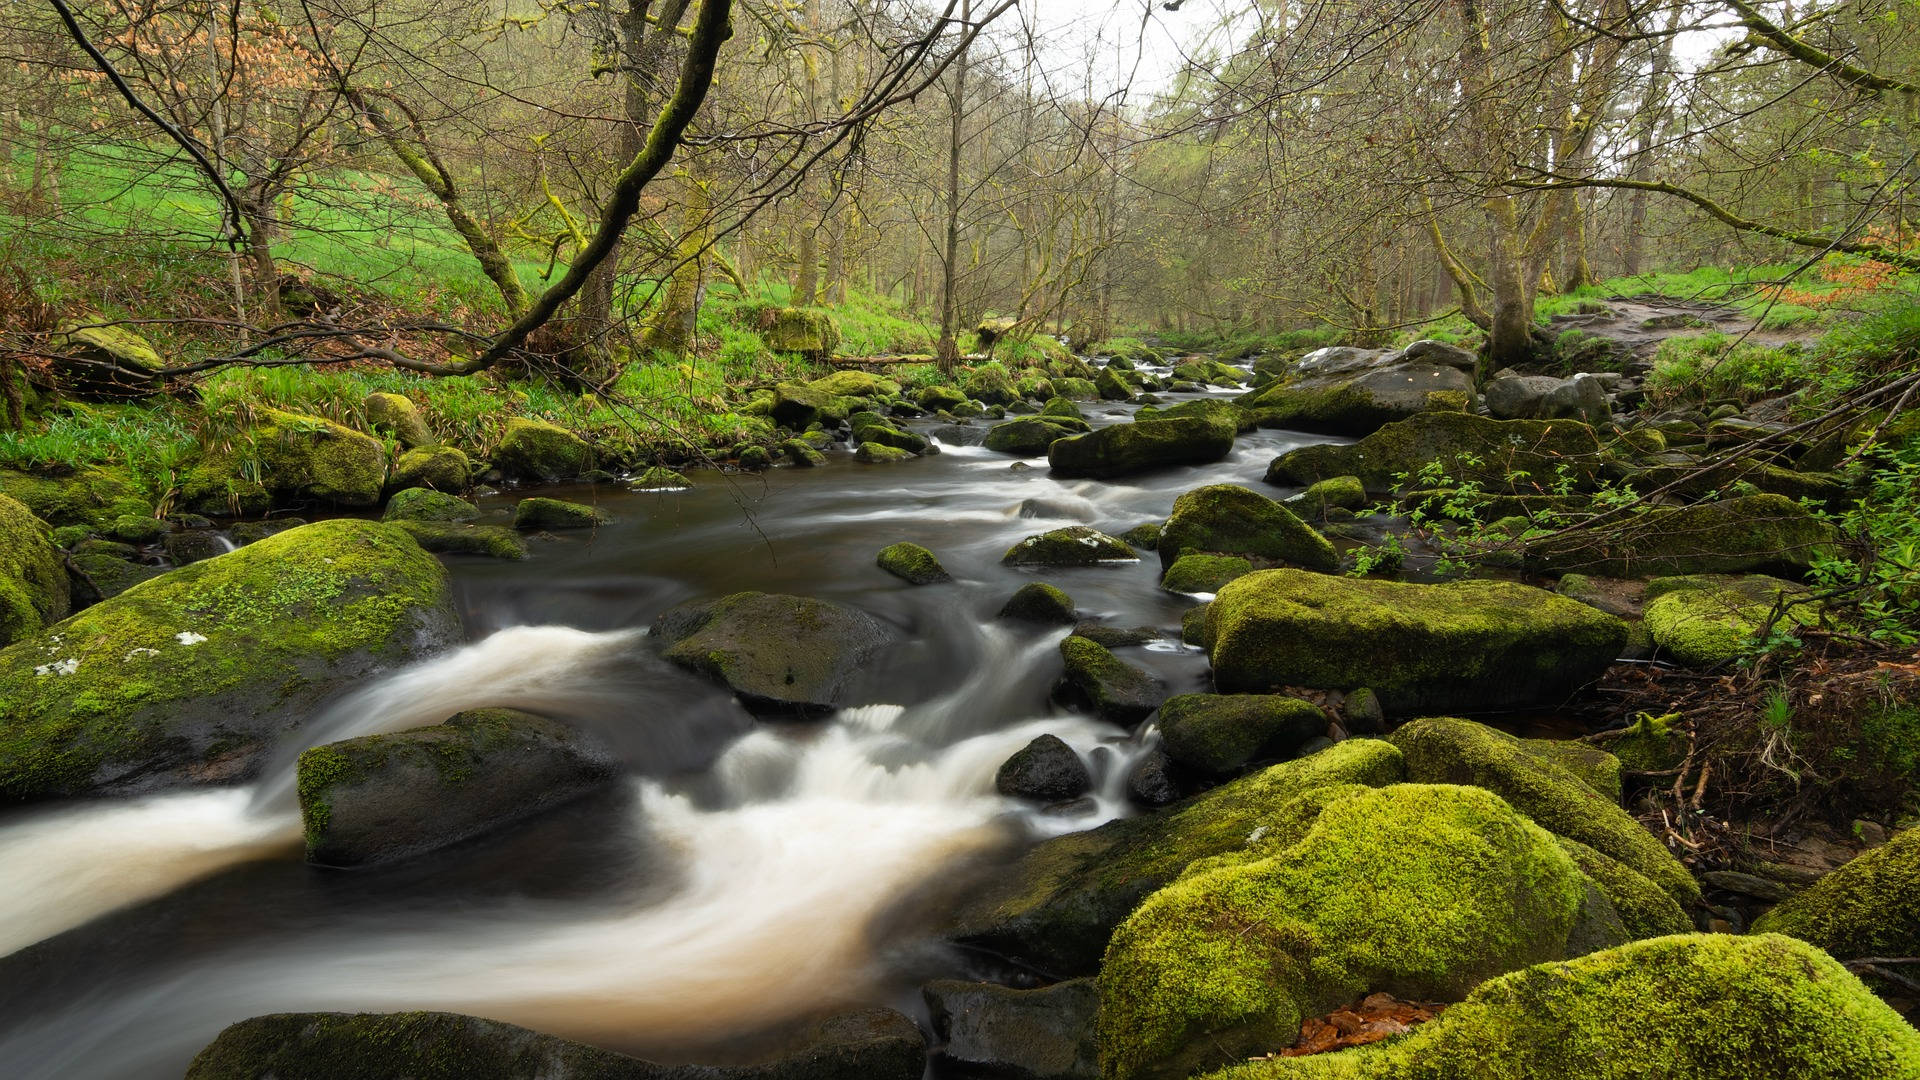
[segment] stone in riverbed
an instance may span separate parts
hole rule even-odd
[[[1042,415],[1009,421],[996,425],[988,431],[984,443],[986,449],[1028,457],[1044,455],[1053,442],[1091,430],[1086,421],[1057,416]]]
[[[1047,450],[1052,473],[1065,477],[1113,478],[1164,467],[1210,463],[1222,459],[1232,451],[1236,430],[1234,424],[1218,418],[1186,418],[1115,424],[1086,434],[1056,441]]]
[[[1166,752],[1174,762],[1209,776],[1233,775],[1254,761],[1292,758],[1307,741],[1325,732],[1329,719],[1317,706],[1300,699],[1277,695],[1240,695],[1186,694],[1167,699],[1160,707],[1158,722]]]
[[[663,1065],[496,1021],[458,1014],[426,1012],[381,1014],[297,1013],[259,1016],[230,1025],[192,1061],[185,1080],[347,1080],[404,1078],[408,1080],[787,1080],[919,1080],[925,1068],[925,1039],[911,1019],[886,1008],[861,1008],[833,1014],[806,1027],[773,1060],[747,1065]]]
[[[1496,420],[1461,412],[1428,412],[1389,424],[1351,445],[1318,444],[1297,448],[1272,460],[1264,481],[1281,486],[1306,486],[1331,477],[1354,476],[1371,492],[1392,492],[1399,483],[1398,474],[1416,474],[1430,462],[1440,462],[1456,484],[1474,480],[1490,493],[1515,490],[1514,474],[1526,472],[1528,485],[1552,483],[1564,465],[1575,486],[1586,487],[1608,466],[1592,429],[1577,421]]]
[[[1161,588],[1170,592],[1198,595],[1212,595],[1228,582],[1252,572],[1254,566],[1247,560],[1238,556],[1196,553],[1183,555],[1165,570],[1161,582]]]
[[[20,639],[66,617],[70,604],[70,585],[61,552],[50,542],[48,526],[16,499],[0,494],[0,647]]]
[[[951,936],[964,944],[1003,955],[1058,978],[1094,973],[1112,931],[1142,899],[1175,878],[1194,861],[1244,849],[1283,820],[1290,801],[1314,791],[1346,784],[1385,785],[1404,777],[1400,753],[1384,741],[1352,738],[1312,757],[1277,765],[1215,788],[1165,812],[1113,821],[1096,829],[1048,839],[968,894]]]
[[[606,751],[565,724],[513,710],[487,709],[462,712],[441,724],[389,734],[367,736],[314,747],[301,754],[298,765],[298,792],[304,826],[307,861],[321,866],[356,867],[404,859],[475,837],[575,798],[612,780],[620,770]]]
[[[1102,563],[1137,562],[1138,558],[1131,547],[1124,542],[1087,526],[1070,526],[1029,537],[1010,547],[1001,560],[1004,565],[1057,567],[1094,565]]]
[[[1096,983],[1084,977],[1029,991],[987,983],[940,980],[926,984],[922,991],[939,1045],[935,1057],[954,1067],[1024,1080],[1098,1080],[1099,1070],[1093,1029],[1099,1003]]]
[[[1086,766],[1070,746],[1056,736],[1043,733],[1005,761],[996,773],[995,788],[1003,795],[1052,803],[1078,798],[1092,789],[1092,780]]]
[[[1036,582],[1021,586],[998,612],[999,617],[1044,623],[1072,624],[1076,618],[1072,600],[1065,592],[1049,584]]]
[[[1627,629],[1618,619],[1547,591],[1513,583],[1482,580],[1426,585],[1348,578],[1285,569],[1257,571],[1227,584],[1209,606],[1203,631],[1213,661],[1215,686],[1222,692],[1266,692],[1282,686],[1337,690],[1371,687],[1389,716],[1556,705],[1611,663],[1627,640]]]
[[[218,557],[179,568],[75,615],[55,628],[0,650],[0,700],[8,704],[0,724],[0,803],[118,789],[150,789],[170,784],[219,782],[246,773],[268,741],[339,689],[459,639],[460,628],[442,565],[395,526],[338,518],[289,530]]]
[[[520,501],[515,508],[513,528],[524,530],[593,528],[611,521],[610,515],[597,507],[546,497],[530,497]]]
[[[1833,529],[1793,501],[1781,495],[1759,494],[1679,507],[1656,507],[1629,520],[1621,532],[1602,540],[1576,532],[1547,537],[1529,544],[1526,555],[1530,567],[1616,577],[1657,576],[1714,573],[1803,573],[1820,555],[1831,550],[1837,536]]]
[[[1278,379],[1238,399],[1238,405],[1260,414],[1266,426],[1363,436],[1388,423],[1430,411],[1463,412],[1473,398],[1475,355],[1434,341],[1420,341],[1403,350],[1383,351],[1343,347],[1322,348],[1306,355]]]
[[[1235,555],[1287,563],[1325,572],[1335,571],[1340,563],[1333,545],[1281,504],[1247,488],[1222,483],[1194,489],[1177,497],[1159,538],[1158,549],[1163,567],[1184,555],[1198,552]]]
[[[1694,575],[1656,579],[1648,584],[1643,623],[1661,655],[1689,668],[1711,668],[1734,660],[1761,645],[1758,636],[1773,618],[1775,629],[1788,632],[1817,623],[1822,604],[1808,601],[1811,589],[1765,575]]]
[[[577,478],[594,467],[595,455],[591,446],[572,432],[547,422],[523,418],[509,419],[492,461],[510,479],[550,483]]]
[[[630,489],[634,491],[647,492],[671,492],[691,489],[693,485],[685,476],[671,469],[660,466],[651,466],[632,482]]]
[[[1103,718],[1128,726],[1145,719],[1166,698],[1166,686],[1158,677],[1119,660],[1108,649],[1084,637],[1070,636],[1062,641],[1060,648],[1065,664],[1063,689],[1067,698],[1083,701]]]
[[[405,520],[435,522],[468,522],[480,517],[479,508],[467,500],[435,490],[417,487],[401,490],[390,497],[382,517],[383,521],[394,522]]]
[[[841,705],[849,686],[870,661],[898,639],[897,631],[867,613],[829,601],[786,595],[743,591],[718,600],[689,602],[665,612],[654,622],[650,636],[661,645],[669,662],[726,683],[748,707],[760,711],[815,714]]]
[[[208,452],[186,470],[179,486],[183,505],[197,513],[218,515],[264,511],[277,502],[308,501],[345,507],[379,506],[387,475],[386,449],[377,439],[329,420],[267,408],[254,409],[252,424],[230,449]]]
[[[499,526],[466,524],[451,522],[401,520],[391,523],[406,531],[425,550],[441,554],[463,554],[515,560],[525,558],[528,553],[526,542],[512,530]]]
[[[402,490],[415,487],[431,488],[443,492],[460,492],[468,489],[473,469],[471,461],[458,448],[447,446],[423,446],[405,451],[395,460],[388,481],[388,490]]]
[[[855,459],[864,463],[877,464],[895,463],[913,459],[916,455],[910,451],[890,446],[877,442],[865,442],[860,445],[854,454]]]
[[[372,432],[390,436],[407,449],[430,445],[435,441],[431,431],[418,408],[409,398],[395,393],[378,392],[367,395],[364,401],[364,410],[368,427]]]
[[[890,545],[879,552],[876,561],[879,568],[913,585],[925,585],[951,581],[952,577],[944,568],[934,553],[921,545],[903,541]]]
[[[85,400],[123,400],[150,396],[160,390],[159,372],[167,366],[150,341],[127,325],[89,325],[107,318],[95,315],[67,321],[56,332],[53,343],[59,354],[52,362],[63,390]]]

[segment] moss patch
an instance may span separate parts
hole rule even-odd
[[[0,646],[17,641],[66,616],[70,602],[70,588],[63,558],[48,538],[48,526],[16,499],[0,494]]]

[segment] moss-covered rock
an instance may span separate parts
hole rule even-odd
[[[1295,449],[1274,459],[1266,472],[1266,482],[1284,486],[1305,486],[1333,477],[1354,476],[1371,492],[1389,492],[1397,485],[1397,474],[1417,474],[1428,462],[1441,462],[1456,481],[1476,481],[1486,491],[1500,492],[1553,483],[1563,465],[1576,484],[1588,484],[1607,466],[1591,427],[1576,421],[1494,420],[1467,412],[1426,412],[1387,425],[1351,445],[1316,444]],[[1524,472],[1528,479],[1516,482],[1513,475]]]
[[[826,311],[809,308],[787,307],[766,312],[763,337],[768,348],[773,351],[799,353],[815,360],[829,360],[841,342],[840,332],[833,318]]]
[[[1549,963],[1492,979],[1442,1016],[1403,1038],[1330,1054],[1262,1060],[1215,1074],[1215,1080],[1552,1080],[1577,1077],[1586,1080],[1751,1080],[1792,1077],[1796,1080],[1913,1080],[1920,1077],[1920,1035],[1832,958],[1790,937],[1688,934],[1637,942],[1561,963]]]
[[[1364,484],[1355,476],[1336,476],[1313,483],[1303,492],[1287,501],[1286,505],[1307,519],[1321,519],[1326,517],[1330,509],[1358,510],[1367,505],[1367,496]]]
[[[1161,580],[1161,589],[1178,593],[1204,595],[1214,594],[1227,583],[1252,572],[1254,566],[1248,560],[1237,556],[1199,553],[1190,553],[1181,556],[1168,566]]]
[[[673,492],[691,489],[693,485],[685,476],[671,469],[660,466],[654,466],[648,468],[631,483],[631,490],[646,492]]]
[[[1135,414],[1135,420],[1148,420],[1193,418],[1210,419],[1233,424],[1238,433],[1250,432],[1258,426],[1256,414],[1243,409],[1231,402],[1212,398],[1205,398],[1181,402],[1168,407],[1142,406]]]
[[[1058,977],[1092,973],[1114,928],[1148,895],[1179,876],[1192,862],[1260,845],[1297,796],[1344,784],[1386,785],[1404,778],[1399,751],[1381,740],[1351,739],[1312,756],[1277,765],[1211,790],[1157,814],[1113,821],[1094,830],[1057,837],[1038,844],[1019,861],[967,896],[952,936],[969,945],[999,953]]]
[[[595,465],[595,455],[591,446],[572,432],[548,422],[524,418],[513,418],[508,421],[493,459],[493,464],[511,479],[548,483],[577,478],[590,470]]]
[[[1190,694],[1171,697],[1161,704],[1157,723],[1167,755],[1178,764],[1210,776],[1232,775],[1256,761],[1292,758],[1308,741],[1325,733],[1329,719],[1318,707],[1298,698],[1275,695],[1235,695]]]
[[[1403,725],[1388,738],[1405,756],[1408,779],[1422,782],[1472,785],[1493,791],[1548,830],[1596,849],[1656,883],[1682,904],[1691,904],[1699,899],[1699,887],[1685,867],[1656,839],[1616,803],[1555,762],[1531,751],[1518,738],[1480,724],[1454,718],[1425,718]]]
[[[1041,416],[1065,420],[1075,420],[1084,421],[1084,416],[1079,408],[1071,398],[1056,396],[1047,400],[1041,411]]]
[[[1219,484],[1194,489],[1178,496],[1160,535],[1158,548],[1163,567],[1189,552],[1205,552],[1245,556],[1327,572],[1338,569],[1339,558],[1332,544],[1282,505],[1254,491],[1237,485]]]
[[[898,395],[901,391],[901,384],[868,372],[853,370],[842,370],[807,384],[810,388],[830,395],[872,398],[884,398]]]
[[[1366,685],[1375,691],[1389,715],[1404,716],[1421,712],[1557,705],[1575,688],[1598,675],[1617,655],[1627,636],[1621,621],[1547,591],[1509,582],[1471,581],[1426,585],[1348,578],[1285,569],[1257,571],[1225,585],[1207,611],[1207,631],[1216,687],[1224,692],[1262,692],[1286,686],[1347,690]]]
[[[1117,401],[1130,401],[1140,393],[1140,387],[1124,375],[1131,373],[1125,369],[1109,364],[1098,369],[1092,380],[1092,388],[1099,399]]]
[[[388,490],[401,490],[413,487],[424,487],[444,492],[455,493],[466,491],[471,485],[473,466],[466,454],[456,447],[428,445],[407,450],[395,459],[388,481]]]
[[[1067,593],[1050,584],[1034,582],[1023,586],[1012,595],[998,613],[999,617],[1042,623],[1071,624],[1076,618],[1073,602]]]
[[[81,526],[98,531],[124,515],[153,517],[153,504],[125,474],[109,468],[91,468],[47,476],[0,468],[0,493],[16,499],[49,525],[55,527]]]
[[[857,674],[875,657],[898,639],[898,633],[885,623],[855,608],[814,598],[743,591],[718,600],[689,602],[661,614],[650,631],[670,662],[727,684],[750,708],[765,711],[810,714],[839,706]]]
[[[391,437],[405,448],[425,447],[436,441],[423,415],[411,399],[397,393],[377,392],[367,395],[363,405],[368,428],[375,433]]]
[[[1065,477],[1111,478],[1164,467],[1210,463],[1226,457],[1232,450],[1236,431],[1233,425],[1221,419],[1184,418],[1116,424],[1082,435],[1054,442],[1048,449],[1049,464],[1054,474]]]
[[[968,373],[961,388],[966,397],[990,405],[1006,405],[1019,400],[1005,368],[997,363],[978,365]]]
[[[469,522],[481,516],[479,508],[467,500],[435,490],[415,487],[399,491],[389,498],[382,520],[390,522],[405,520],[444,522]]]
[[[1100,399],[1100,391],[1094,382],[1086,377],[1057,377],[1053,381],[1057,395],[1071,400],[1092,401]]]
[[[460,713],[444,723],[391,734],[371,735],[309,748],[298,759],[297,791],[304,825],[307,861],[320,865],[347,867],[394,861],[457,843],[555,806],[612,780],[619,771],[610,754],[563,723],[512,710],[486,709]]]
[[[865,442],[858,447],[854,454],[855,459],[861,462],[871,464],[890,464],[911,460],[917,456],[914,452],[876,442]]]
[[[1065,665],[1063,684],[1069,698],[1083,701],[1103,718],[1128,726],[1143,720],[1155,710],[1166,697],[1166,686],[1157,676],[1121,661],[1105,647],[1085,637],[1071,635],[1062,641],[1060,649]]]
[[[1523,751],[1555,764],[1611,800],[1619,802],[1623,796],[1620,760],[1612,753],[1589,744],[1573,740],[1534,738],[1521,738],[1518,743]]]
[[[888,546],[877,553],[876,564],[883,570],[913,585],[924,585],[952,581],[951,577],[932,551],[920,545],[903,541]]]
[[[967,396],[954,387],[937,385],[922,388],[917,395],[916,400],[920,407],[930,412],[949,411],[969,400]]]
[[[93,551],[76,553],[68,559],[73,603],[76,608],[82,608],[119,595],[136,585],[164,574],[167,568],[136,561],[132,557]]]
[[[1528,564],[1546,571],[1572,571],[1616,577],[1683,575],[1710,573],[1802,573],[1821,555],[1831,551],[1836,537],[1831,527],[1791,500],[1778,495],[1762,494],[1678,507],[1656,507],[1632,519],[1617,534],[1601,538],[1573,533],[1547,537],[1528,544]]]
[[[876,413],[863,412],[852,415],[852,439],[859,445],[876,444],[916,454],[926,450],[929,444],[924,437],[889,424]]]
[[[1094,1039],[1094,1021],[1098,1008],[1098,991],[1094,980],[1082,978],[1035,989],[1020,989],[988,983],[936,980],[922,988],[936,1040],[938,1061],[967,1075],[982,1074],[1040,1080],[1091,1080],[1098,1075],[1097,1050]]]
[[[1044,415],[1021,418],[996,425],[988,431],[984,443],[987,449],[1027,457],[1043,455],[1054,441],[1089,431],[1090,427],[1085,421],[1061,416]]]
[[[1350,435],[1365,435],[1390,422],[1428,411],[1463,412],[1474,391],[1474,356],[1442,345],[1446,353],[1434,355],[1436,342],[1420,342],[1408,350],[1382,351],[1343,347],[1324,348],[1308,354],[1281,377],[1239,398],[1238,405],[1261,413],[1267,426]]]
[[[183,505],[196,512],[213,515],[262,512],[278,502],[310,502],[346,507],[378,507],[387,479],[387,454],[378,439],[325,419],[273,409],[255,409],[252,424],[236,436],[229,448],[209,451],[187,470],[180,484]]]
[[[1457,786],[1406,784],[1349,792],[1325,806],[1301,840],[1268,858],[1194,872],[1150,897],[1114,934],[1099,975],[1102,1005],[1098,1025],[1103,1077],[1179,1077],[1291,1044],[1303,1019],[1374,990],[1417,1000],[1457,1000],[1487,978],[1621,942],[1625,935],[1609,907],[1553,838],[1490,792]]]
[[[227,554],[169,572],[0,651],[0,699],[9,706],[0,722],[0,801],[18,801],[84,793],[110,787],[146,787],[224,779],[246,771],[266,742],[326,697],[379,669],[412,659],[457,639],[459,630],[442,566],[397,527],[343,518],[292,529]]]
[[[611,515],[598,507],[545,497],[529,497],[516,504],[513,521],[513,528],[524,530],[592,528],[611,522]]]
[[[1163,522],[1146,522],[1131,528],[1122,534],[1120,538],[1136,549],[1157,550],[1163,527]]]
[[[1662,655],[1686,667],[1709,668],[1730,662],[1760,646],[1759,636],[1771,623],[1780,631],[1818,623],[1820,604],[1808,602],[1810,589],[1770,576],[1691,575],[1657,579],[1649,584],[1643,619],[1650,637]]]
[[[230,1025],[193,1060],[186,1080],[420,1080],[774,1080],[918,1080],[925,1068],[925,1040],[912,1020],[887,1008],[865,1008],[829,1015],[797,1035],[779,1058],[752,1065],[663,1065],[492,1020],[458,1014],[423,1012],[384,1014],[303,1013],[260,1016]]]
[[[462,554],[514,560],[524,559],[528,554],[527,542],[511,529],[494,525],[477,525],[441,521],[399,520],[392,523],[402,529],[425,550],[441,554]]]
[[[150,341],[130,327],[119,325],[89,325],[105,318],[94,316],[63,322],[52,339],[57,355],[52,364],[62,388],[73,396],[93,400],[119,400],[149,396],[161,389],[158,373],[167,365]]]
[[[809,443],[801,439],[790,439],[781,441],[779,449],[792,465],[805,468],[819,467],[826,464],[827,460],[824,454]]]
[[[49,528],[20,501],[0,494],[0,647],[32,634],[66,616],[70,607],[70,587],[63,557],[49,539]]]
[[[1692,920],[1673,896],[1639,871],[1580,842],[1556,835],[1556,839],[1582,871],[1607,896],[1631,939],[1641,939],[1688,932],[1693,929]]]
[[[1802,892],[1781,903],[1754,922],[1754,932],[1786,934],[1818,946],[1840,958],[1920,956],[1920,827],[1902,832],[1882,846],[1862,853]]]
[[[1087,526],[1070,526],[1026,538],[1008,549],[1001,560],[1003,564],[1013,566],[1043,566],[1052,567],[1085,566],[1105,563],[1138,561],[1133,549],[1124,542]]]

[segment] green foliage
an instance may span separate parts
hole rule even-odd
[[[1837,553],[1816,559],[1812,571],[1813,580],[1824,590],[1834,590],[1851,601],[1861,632],[1876,640],[1899,645],[1920,644],[1920,436],[1870,448],[1855,468],[1865,473],[1867,496],[1849,504],[1841,514],[1827,517],[1838,527],[1844,540]]]
[[[193,426],[199,419],[178,406],[169,403],[151,407],[130,405],[71,405],[66,412],[52,414],[38,429],[0,432],[0,467],[29,470],[51,464],[79,468],[96,465],[121,467],[149,496],[157,496],[172,488],[177,471],[191,454],[195,441]]]
[[[1704,402],[1729,397],[1745,402],[1777,394],[1815,377],[1821,370],[1807,350],[1794,343],[1772,346],[1712,332],[1700,335],[1669,338],[1662,342],[1654,358],[1655,368],[1645,381],[1650,397],[1659,404]]]

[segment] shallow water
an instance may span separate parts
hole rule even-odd
[[[1125,814],[1124,768],[1147,744],[1120,728],[1049,705],[1063,630],[995,622],[991,616],[1018,585],[1041,577],[1067,589],[1085,618],[1163,629],[1166,638],[1125,656],[1164,675],[1175,693],[1206,688],[1205,657],[1177,643],[1180,614],[1194,601],[1158,591],[1158,560],[1033,574],[999,566],[1000,554],[1025,535],[1080,522],[1114,533],[1165,516],[1179,492],[1217,481],[1255,486],[1272,456],[1319,437],[1267,431],[1246,434],[1227,461],[1110,482],[1051,480],[1042,458],[1026,464],[953,439],[942,454],[890,466],[864,466],[837,452],[828,468],[736,475],[696,473],[689,493],[636,493],[579,487],[547,493],[601,504],[615,521],[591,533],[537,541],[527,562],[451,561],[471,644],[364,686],[315,713],[252,786],[11,811],[0,828],[0,1073],[10,1077],[173,1077],[228,1022],[273,1011],[439,1009],[476,1013],[653,1056],[714,1059],[739,1050],[742,1039],[837,1002],[875,1001],[909,1009],[919,979],[963,971],[968,961],[932,944],[940,914],[970,870],[1040,838]],[[482,705],[526,708],[584,725],[613,745],[631,771],[624,783],[503,832],[398,865],[355,872],[319,870],[301,862],[291,763],[304,745],[422,725]],[[865,671],[846,708],[816,722],[757,723],[723,692],[654,658],[643,629],[671,604],[746,589],[800,593],[852,603],[900,626],[906,639]],[[1044,814],[993,792],[993,775],[1004,758],[1041,732],[1057,734],[1095,764],[1098,808],[1072,818]],[[898,539],[932,547],[957,581],[914,589],[878,570],[873,554]],[[1124,406],[1093,405],[1095,424],[1125,418]]]

